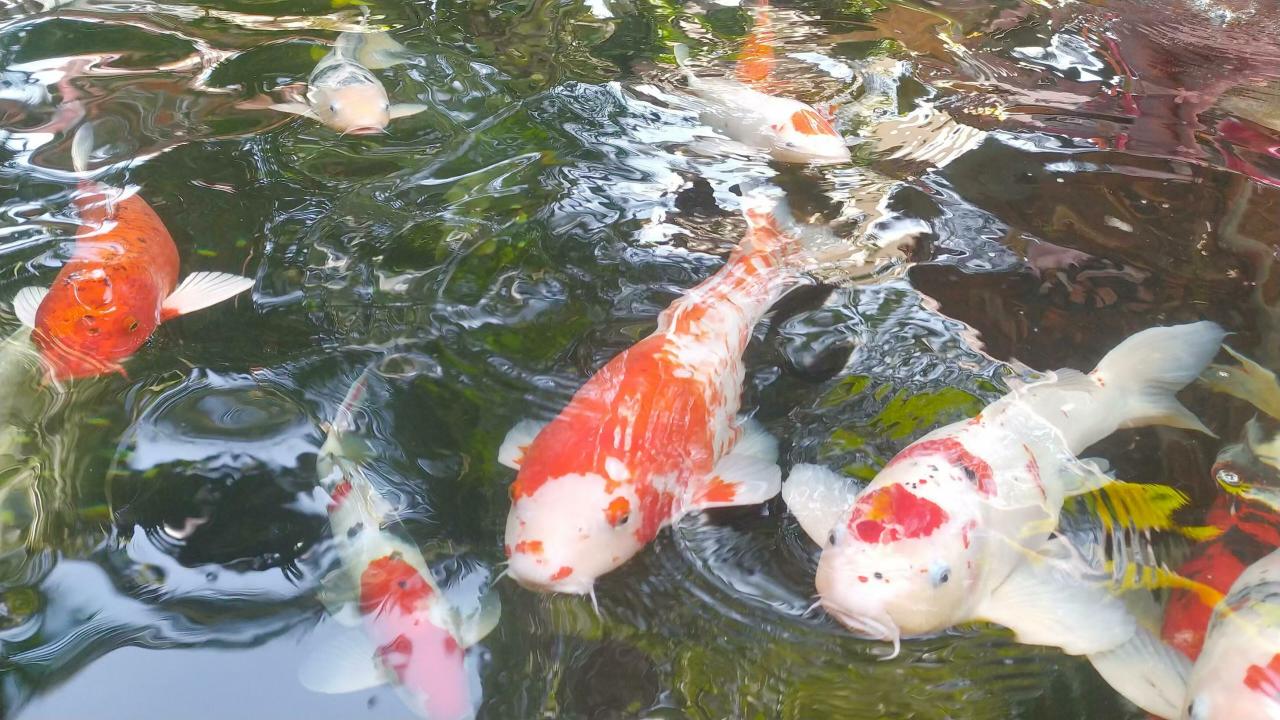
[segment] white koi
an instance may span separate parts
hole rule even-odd
[[[1065,497],[1091,491],[1111,481],[1094,462],[1079,460],[1076,454],[1120,428],[1162,424],[1208,432],[1197,418],[1178,403],[1173,394],[1196,378],[1217,352],[1225,332],[1213,322],[1154,328],[1133,335],[1109,352],[1090,374],[1063,369],[1048,379],[1015,389],[973,418],[932,431],[897,454],[834,522],[810,518],[802,523],[824,547],[814,582],[827,611],[857,634],[898,643],[900,637],[938,632],[959,623],[984,620],[1012,628],[1020,642],[1061,647],[1066,653],[1086,655],[1106,680],[1138,706],[1166,717],[1176,714],[1188,669],[1185,658],[1163,644],[1112,588],[1081,580],[1068,563],[1075,554],[1062,537],[1053,536]],[[784,499],[847,484],[845,478],[816,466],[796,466],[788,480]],[[792,511],[813,516],[815,511],[801,504]]]
[[[725,78],[699,78],[687,68],[688,48],[680,43],[674,47],[675,56],[687,79],[689,90],[703,101],[701,120],[736,141],[752,147],[768,151],[773,158],[783,162],[837,164],[850,162],[852,156],[844,139],[818,111],[808,104],[796,100],[763,93],[737,80]]]

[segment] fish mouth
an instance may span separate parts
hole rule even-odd
[[[365,136],[385,133],[385,129],[382,127],[370,125],[366,126],[359,126],[348,129],[342,134],[346,135],[352,135]]]
[[[824,609],[854,634],[865,639],[887,641],[893,643],[893,653],[881,659],[887,660],[895,658],[899,654],[901,647],[901,639],[900,630],[893,621],[888,618],[879,619],[862,615],[855,615],[844,610],[824,604]]]

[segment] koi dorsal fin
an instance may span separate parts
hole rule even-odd
[[[36,316],[39,308],[49,291],[47,288],[35,287],[25,287],[18,292],[13,301],[14,312],[22,324],[28,327],[34,328]]]
[[[254,283],[252,279],[220,272],[197,272],[188,276],[163,302],[161,312],[162,321],[208,307],[230,298],[252,287]]]

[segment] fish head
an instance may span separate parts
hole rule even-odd
[[[51,377],[58,380],[91,377],[121,371],[118,361],[131,355],[149,338],[158,323],[157,312],[138,312],[138,302],[121,302],[122,298],[112,296],[111,277],[99,268],[87,271],[79,271],[66,280],[72,302],[42,304],[36,316],[36,329],[33,338],[49,368]],[[147,298],[130,298],[146,304]]]
[[[952,492],[936,479],[921,486],[924,468],[911,461],[887,468],[857,499],[851,509],[828,535],[814,582],[825,610],[853,631],[872,639],[896,641],[899,637],[934,633],[968,618],[979,579],[979,539],[973,531],[978,525],[978,509],[964,497],[950,497]]]
[[[473,677],[475,670],[467,661],[467,655],[454,633],[441,619],[445,614],[433,611],[443,602],[439,589],[397,551],[369,562],[360,578],[360,608],[374,645],[374,661],[386,671],[404,702],[420,716],[437,720],[468,720],[475,716],[477,678]]]
[[[593,472],[562,474],[540,483],[530,492],[524,491],[526,478],[523,471],[512,486],[513,503],[507,520],[505,549],[509,556],[508,574],[523,586],[534,590],[589,595],[597,578],[620,566],[643,547],[644,510],[632,483],[620,483]]]
[[[1211,472],[1219,486],[1223,491],[1247,501],[1261,504],[1273,511],[1280,511],[1280,435],[1270,422],[1266,425],[1257,417],[1246,423],[1244,441],[1224,446],[1218,454]]]
[[[342,134],[366,135],[384,132],[390,121],[390,101],[384,87],[372,73],[355,63],[343,61],[332,64],[312,79],[312,90],[308,98],[313,111],[323,124]]]
[[[1229,645],[1225,643],[1201,656],[1193,668],[1189,683],[1187,702],[1182,711],[1182,720],[1233,720],[1237,718],[1257,718],[1261,720],[1280,720],[1280,653],[1274,645],[1274,637],[1269,638],[1270,646],[1263,651],[1261,645],[1267,642],[1259,639],[1254,632],[1252,637],[1242,639],[1238,633],[1232,639],[1238,641]]]
[[[773,137],[772,155],[781,161],[832,164],[848,163],[852,157],[844,139],[822,115],[807,105],[799,104],[792,106],[788,105],[786,115],[776,118],[770,126]]]

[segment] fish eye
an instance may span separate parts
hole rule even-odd
[[[331,112],[337,112],[338,108],[338,104],[336,101],[330,103],[329,108]]]
[[[1233,487],[1239,487],[1242,483],[1242,479],[1236,471],[1230,468],[1222,468],[1217,471],[1216,476],[1217,482],[1223,485]]]
[[[937,564],[930,569],[930,579],[931,583],[935,588],[947,583],[950,578],[950,569],[948,565],[944,564]]]
[[[836,544],[836,532],[833,528],[829,533],[827,539],[828,545],[833,546]]]
[[[610,524],[614,527],[618,527],[624,525],[629,522],[630,517],[630,513],[625,513],[611,520]]]

